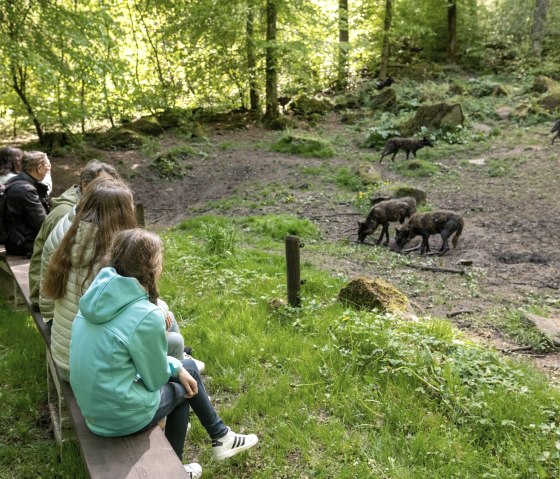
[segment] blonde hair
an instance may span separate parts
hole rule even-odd
[[[43,294],[47,297],[54,299],[60,299],[65,295],[68,278],[72,267],[87,268],[87,273],[84,282],[91,278],[94,266],[100,263],[109,249],[116,232],[122,230],[136,227],[137,223],[135,215],[132,192],[126,184],[113,178],[99,178],[92,181],[77,206],[75,219],[50,259],[43,286]],[[78,230],[82,222],[94,224],[97,228],[96,232],[88,239],[88,243],[80,249],[77,263],[73,264],[71,252],[76,240]],[[85,262],[85,255],[90,249],[94,252]]]
[[[157,304],[159,293],[157,289],[156,278],[156,273],[162,257],[162,240],[155,234],[139,228],[119,231],[115,236],[106,261],[107,265],[113,267],[119,275],[123,276],[136,278],[143,287],[146,288],[150,302]]]

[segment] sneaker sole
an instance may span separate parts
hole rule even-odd
[[[242,446],[230,449],[226,451],[219,455],[214,454],[214,460],[221,461],[231,457],[239,453],[249,449],[257,445],[258,441],[258,437],[254,435],[254,442],[248,442]]]

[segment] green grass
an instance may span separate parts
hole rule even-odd
[[[429,177],[439,172],[439,167],[429,161],[418,159],[412,159],[407,161],[397,162],[391,165],[391,169],[393,169],[402,175],[411,178]]]
[[[55,443],[49,421],[44,345],[32,320],[24,312],[13,312],[2,302],[0,308],[0,369],[2,373],[2,385],[0,389],[0,401],[2,405],[2,411],[0,415],[0,479],[43,477],[46,478],[87,477],[81,461],[78,446],[74,443],[65,443],[62,449]]]
[[[166,238],[166,269],[162,291],[178,315],[186,340],[206,362],[212,378],[210,395],[219,400],[220,415],[232,426],[259,433],[261,444],[257,449],[235,460],[235,466],[212,463],[204,431],[194,422],[190,449],[211,477],[292,477],[296,469],[298,477],[388,477],[401,478],[556,477],[560,471],[556,447],[558,395],[539,374],[465,340],[447,321],[428,319],[411,322],[369,312],[346,310],[335,298],[344,281],[314,270],[303,260],[303,307],[297,310],[288,308],[268,309],[270,300],[285,297],[284,251],[274,228],[247,228],[251,221],[239,226],[236,253],[228,256],[208,255],[203,238],[196,238],[197,224],[190,225],[191,235],[171,233]],[[250,247],[268,236],[268,254]],[[343,256],[348,248],[333,246]],[[307,248],[318,249],[312,242]]]
[[[289,133],[285,133],[277,142],[272,145],[271,150],[278,152],[299,155],[304,157],[325,158],[330,158],[335,155],[335,150],[329,141],[316,137],[297,135]]]
[[[213,462],[207,435],[195,418],[184,459],[201,463],[208,478],[336,477],[349,478],[510,478],[559,477],[560,467],[558,445],[560,396],[538,372],[469,342],[446,321],[428,318],[412,321],[381,313],[348,309],[335,299],[346,278],[334,277],[312,268],[304,256],[322,250],[310,222],[289,215],[270,216],[249,218],[207,217],[193,219],[164,234],[166,263],[160,291],[174,311],[187,342],[206,363],[209,376],[208,389],[223,420],[237,430],[259,434],[259,447],[226,463]],[[34,327],[24,315],[8,315],[4,309],[0,319],[3,406],[0,463],[5,477],[83,477],[76,455],[63,453],[62,457],[39,418],[46,396],[43,349]],[[274,300],[286,298],[284,245],[279,239],[294,231],[308,242],[302,250],[302,308],[270,307]],[[394,257],[395,271],[405,259],[377,248],[366,251],[373,265],[379,255]],[[342,257],[356,251],[356,246],[330,245],[330,252]],[[33,381],[29,381],[28,364],[35,365]],[[208,248],[214,242],[226,247]]]

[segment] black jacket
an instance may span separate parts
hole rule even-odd
[[[25,172],[21,172],[6,183],[4,221],[8,236],[5,246],[8,254],[26,256],[32,254],[34,241],[44,220],[50,209],[47,186],[39,182]]]

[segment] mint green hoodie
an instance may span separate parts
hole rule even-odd
[[[136,279],[118,275],[114,268],[108,267],[101,270],[80,300],[80,310],[73,322],[70,349],[70,383],[89,429],[96,434],[103,436],[123,436],[140,430],[152,420],[160,404],[160,388],[172,377],[178,374],[181,364],[178,360],[167,356],[167,342],[165,334],[165,323],[162,311],[158,306],[150,302],[145,290]]]

